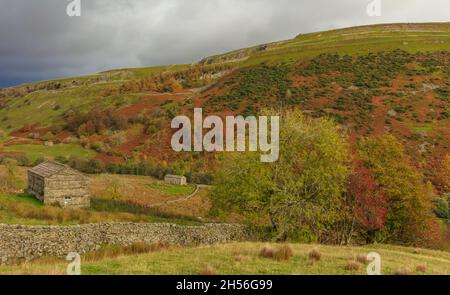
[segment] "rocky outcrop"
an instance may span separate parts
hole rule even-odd
[[[29,261],[41,257],[49,256],[66,257],[68,253],[75,252],[80,254],[100,249],[103,245],[130,245],[134,243],[152,244],[161,242],[173,245],[189,246],[213,244],[247,240],[250,236],[248,229],[242,225],[220,224],[208,224],[200,226],[187,226],[168,224],[107,223],[106,223],[69,226],[36,226],[14,225],[0,225],[0,264],[10,264],[22,261]]]

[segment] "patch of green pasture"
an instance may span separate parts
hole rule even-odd
[[[412,127],[412,131],[415,133],[428,133],[433,131],[434,129],[434,128],[433,124],[429,123],[431,124],[425,124],[420,126],[416,126]]]
[[[165,194],[173,196],[187,196],[193,193],[195,189],[196,188],[192,185],[182,186],[178,185],[162,184],[154,184],[150,186],[150,187],[155,190],[159,191]]]
[[[96,151],[86,149],[78,145],[74,144],[58,144],[51,146],[37,145],[28,144],[24,145],[15,145],[9,146],[2,148],[6,151],[11,152],[17,152],[25,154],[31,161],[35,161],[42,158],[54,158],[59,156],[66,157],[73,157],[83,159],[87,159],[92,158],[96,155]]]
[[[43,206],[42,202],[41,202],[33,196],[32,195],[24,194],[0,194],[0,203],[3,202],[16,202],[28,204],[37,207],[41,207]]]
[[[0,194],[0,224],[10,224],[33,225],[39,225],[48,224],[48,222],[31,218],[25,218],[17,216],[15,213],[7,209],[9,207],[6,205],[13,203],[21,203],[26,205],[35,207],[40,208],[44,205],[38,200],[32,196],[25,194]]]
[[[101,100],[100,93],[109,85],[105,83],[103,84],[96,84],[85,86],[81,86],[66,88],[59,90],[44,90],[36,91],[22,97],[9,98],[6,107],[0,110],[0,129],[10,132],[21,128],[26,124],[32,124],[39,123],[41,127],[48,127],[54,124],[62,122],[62,115],[69,110],[86,109],[92,109],[99,100]]]

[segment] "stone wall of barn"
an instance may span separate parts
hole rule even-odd
[[[44,193],[45,197],[44,204],[57,204],[64,208],[68,207],[73,208],[86,208],[90,207],[90,197],[88,189],[88,180],[83,176],[69,170],[65,170],[61,172],[45,179],[45,186]]]
[[[164,180],[166,184],[179,185],[185,186],[187,185],[187,181],[186,177],[178,176],[166,175]]]
[[[33,173],[29,172],[28,173],[28,193],[32,194],[41,201],[44,201],[43,198],[45,181],[43,177]]]

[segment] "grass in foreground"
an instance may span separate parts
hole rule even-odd
[[[99,274],[202,274],[206,268],[208,273],[219,274],[316,274],[320,275],[331,274],[347,275],[352,274],[362,275],[366,273],[365,261],[361,258],[374,251],[380,253],[382,260],[382,274],[450,274],[450,253],[430,250],[383,245],[372,245],[364,247],[341,247],[293,244],[291,248],[293,256],[286,260],[278,260],[261,256],[261,251],[264,247],[281,248],[281,245],[267,245],[260,243],[234,243],[232,244],[193,248],[158,248],[156,253],[152,247],[148,254],[128,255],[118,256],[102,252],[97,257],[91,253],[86,255],[82,259],[82,273],[87,275]],[[50,261],[39,261],[18,266],[0,266],[0,274],[65,274],[67,263],[62,259]],[[116,251],[115,253],[128,253],[129,251]]]

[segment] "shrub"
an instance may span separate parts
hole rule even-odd
[[[350,271],[358,271],[361,267],[361,265],[355,261],[349,261],[345,266],[345,270]]]
[[[212,183],[213,181],[213,175],[208,173],[204,173],[188,172],[186,175],[188,182],[198,184],[203,184],[208,185]]]
[[[95,174],[102,173],[106,171],[105,165],[101,160],[97,159],[84,160],[80,159],[71,158],[68,162],[69,166],[70,166],[75,169],[89,174]]]
[[[110,109],[102,110],[97,109],[93,110],[86,114],[82,114],[78,112],[70,112],[65,114],[65,118],[67,123],[66,128],[71,131],[76,132],[80,135],[92,135],[96,133],[99,134],[108,129],[119,130],[123,130],[127,128],[128,124],[128,120],[122,116],[114,112]]]
[[[272,248],[271,246],[267,245],[261,249],[260,253],[259,251],[259,256],[263,258],[273,259],[279,261],[284,261],[288,260],[294,255],[293,248],[288,244],[283,244],[283,245],[276,249]]]
[[[272,259],[275,255],[275,250],[271,247],[267,245],[268,246],[264,246],[259,253],[259,256],[263,258],[268,258]]]
[[[293,257],[294,253],[292,246],[288,244],[283,244],[280,248],[276,250],[274,254],[274,258],[279,261],[286,261]]]
[[[434,210],[437,217],[444,219],[450,219],[450,205],[449,207],[450,200],[450,196],[445,197],[437,198],[434,203],[435,203],[435,208]]]
[[[102,193],[102,197],[106,199],[118,200],[123,199],[124,193],[125,190],[126,192],[126,188],[119,178],[112,176],[106,176],[106,180],[107,184],[105,191]]]
[[[206,103],[210,106],[215,105],[224,105],[225,108],[237,110],[245,98],[249,98],[255,106],[259,103],[267,103],[274,95],[281,104],[285,101],[289,104],[293,99],[286,94],[291,83],[292,83],[288,75],[291,69],[289,66],[271,66],[263,65],[265,66],[253,67],[240,70],[237,75],[233,76],[227,83],[229,87],[227,94],[214,96]]]
[[[16,161],[17,165],[22,166],[29,166],[33,164],[27,156],[23,155],[0,155],[0,163],[4,165],[5,164],[5,160],[11,159],[15,161]]]
[[[16,192],[24,188],[24,183],[18,174],[19,173],[17,169],[17,162],[16,160],[7,158],[7,159],[3,160],[3,164],[5,165],[6,169],[6,175],[0,178],[0,190],[6,192]]]
[[[82,255],[84,261],[98,261],[107,258],[112,258],[123,255],[132,255],[159,252],[171,247],[168,244],[159,242],[154,244],[147,244],[138,242],[130,245],[125,246],[121,246],[111,245],[105,246],[96,251],[86,253],[86,254]]]
[[[53,134],[57,134],[61,132],[63,128],[61,126],[57,125],[51,127],[51,131]]]
[[[416,272],[418,272],[425,273],[427,270],[427,266],[425,265],[418,265],[416,268]]]
[[[113,147],[117,147],[117,146],[121,145],[126,142],[127,138],[124,132],[115,132],[111,137],[109,141],[110,141],[110,145]]]
[[[69,137],[65,139],[64,140],[63,142],[67,144],[72,144],[79,143],[80,141],[80,139],[74,136],[70,136],[72,137]]]
[[[52,132],[48,132],[40,138],[42,139],[40,140],[47,141],[48,141],[52,139],[54,135]]]
[[[369,262],[366,255],[360,254],[359,253],[356,257],[356,261],[358,261],[360,263],[365,265],[369,263]]]
[[[309,252],[308,257],[309,260],[314,261],[320,261],[322,256],[322,254],[318,251],[320,250],[314,249],[313,250]]]
[[[94,143],[91,146],[92,149],[99,153],[103,153],[107,151],[108,149],[107,145],[106,145],[102,142],[98,141]]]

